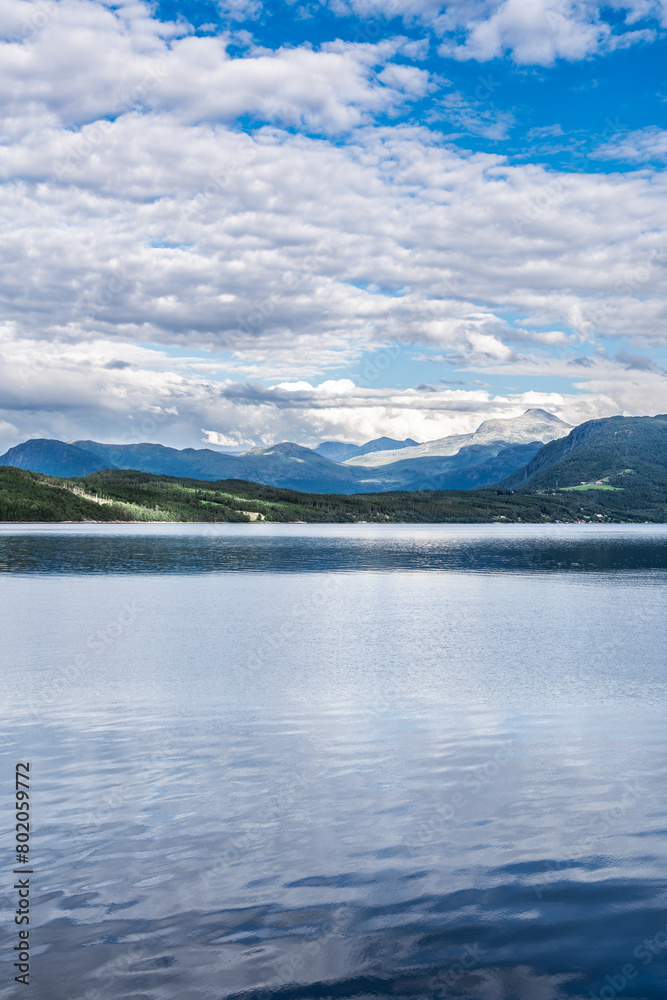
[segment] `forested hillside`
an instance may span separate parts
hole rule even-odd
[[[597,489],[583,492],[512,490],[504,489],[406,491],[351,495],[302,493],[238,480],[212,482],[120,470],[106,470],[82,478],[58,479],[7,467],[0,467],[0,520],[5,521],[51,522],[150,521],[197,522],[277,522],[482,523],[495,521],[544,523],[584,521],[667,521],[667,505],[664,500],[651,506],[631,503],[624,491]]]

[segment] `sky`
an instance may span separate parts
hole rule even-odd
[[[328,438],[359,443],[381,435],[424,441],[473,430],[483,419],[514,416],[539,406],[571,423],[613,415],[667,412],[667,183],[667,0],[456,0],[445,5],[434,0],[168,0],[155,4],[93,0],[4,0],[0,13],[0,451],[31,437],[239,449],[287,440],[310,446]]]

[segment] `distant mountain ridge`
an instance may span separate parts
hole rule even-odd
[[[401,441],[387,437],[381,437],[372,440],[360,446],[345,442],[331,441],[322,442],[313,450],[318,454],[333,461],[341,463],[349,458],[381,451],[397,450],[418,445],[419,443],[409,438]]]
[[[316,449],[306,448],[292,442],[283,442],[267,447],[257,447],[235,456],[206,449],[177,449],[158,444],[109,444],[86,440],[66,442],[44,440],[23,442],[0,457],[1,464],[59,477],[82,476],[104,469],[132,469],[147,473],[208,480],[238,479],[305,492],[345,494],[428,489],[468,489],[491,484],[522,467],[535,456],[543,442],[568,433],[570,426],[544,410],[532,409],[518,417],[484,422],[473,434],[457,435],[420,445],[409,438],[402,442],[389,438],[379,438],[355,448],[357,453],[350,459],[334,461]]]
[[[493,419],[485,421],[472,433],[445,437],[410,447],[403,447],[400,453],[387,450],[375,451],[371,454],[360,453],[344,461],[347,465],[376,467],[398,461],[428,457],[447,457],[457,454],[463,447],[501,443],[505,445],[518,445],[536,442],[545,443],[568,434],[573,427],[539,407],[528,410],[519,417],[507,419]]]
[[[85,476],[108,467],[100,456],[80,446],[51,439],[30,439],[8,450],[0,459],[0,465],[8,466],[62,478],[73,476]]]

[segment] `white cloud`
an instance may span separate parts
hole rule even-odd
[[[554,175],[534,166],[510,168],[497,156],[468,156],[428,145],[429,135],[416,129],[366,130],[348,148],[268,130],[251,139],[223,127],[185,126],[160,115],[128,115],[116,122],[98,150],[75,164],[65,185],[50,174],[54,133],[36,130],[29,141],[4,148],[0,163],[9,176],[30,167],[34,176],[5,187],[0,213],[11,235],[1,251],[0,291],[5,314],[25,337],[49,338],[56,343],[143,342],[236,352],[236,368],[250,377],[276,376],[317,385],[312,376],[358,359],[363,349],[394,341],[446,348],[454,360],[483,371],[492,361],[512,358],[519,344],[533,343],[533,372],[543,371],[544,353],[574,341],[609,335],[629,338],[636,345],[665,343],[666,309],[662,292],[667,251],[663,235],[656,229],[666,181],[659,176]],[[202,358],[188,361],[190,375],[205,378],[212,365]],[[116,386],[133,377],[129,370],[118,369]],[[180,391],[197,395],[196,381],[188,381]],[[198,416],[196,427],[217,428]],[[501,318],[509,313],[521,318],[518,324]]]
[[[218,7],[221,15],[234,21],[243,21],[256,19],[261,15],[263,8],[261,0],[218,0]]]
[[[235,350],[249,361],[273,363],[288,355],[308,367],[317,356],[321,369],[353,359],[365,345],[393,340],[452,345],[499,314],[515,314],[522,328],[563,326],[578,336],[596,332],[663,338],[664,310],[662,287],[667,248],[657,225],[667,183],[663,175],[558,175],[536,166],[508,167],[500,157],[464,154],[435,146],[425,129],[363,129],[346,147],[266,129],[251,138],[223,126],[186,126],[164,114],[130,114],[117,119],[92,150],[68,158],[62,130],[42,127],[0,149],[0,170],[8,181],[0,192],[0,216],[9,235],[1,251],[0,293],[5,317],[45,336],[104,337]]]
[[[499,361],[507,361],[512,359],[513,355],[513,351],[506,345],[492,335],[479,333],[470,333],[469,342],[474,352]]]
[[[267,387],[255,382],[216,381],[191,371],[186,357],[180,369],[171,358],[158,351],[106,341],[77,344],[62,342],[45,345],[18,338],[5,328],[0,343],[0,450],[28,437],[55,437],[65,440],[89,438],[126,443],[157,440],[176,446],[206,446],[242,448],[288,439],[312,445],[321,439],[332,438],[361,442],[385,434],[401,439],[409,437],[422,441],[473,430],[487,417],[512,417],[531,407],[542,407],[573,423],[619,412],[659,412],[664,409],[664,376],[634,366],[629,371],[627,355],[618,360],[602,357],[584,366],[554,360],[544,363],[540,373],[572,377],[585,376],[572,394],[536,390],[494,393],[485,387],[455,388],[432,386],[404,389],[357,385],[350,379],[328,380],[315,385],[306,381]],[[507,355],[492,338],[480,338],[477,347],[491,359],[487,370],[513,375],[535,374],[534,358]]]
[[[564,133],[561,124],[555,124],[548,126],[536,127],[531,129],[526,132],[526,139],[530,140],[541,139],[546,139],[563,135]]]
[[[0,45],[0,95],[6,114],[20,130],[28,115],[74,127],[136,109],[165,112],[186,123],[229,121],[246,114],[271,122],[329,133],[349,130],[376,114],[393,114],[407,102],[423,96],[429,86],[427,73],[416,67],[390,64],[405,40],[398,39],[375,44],[328,43],[318,52],[307,46],[269,50],[249,50],[243,57],[231,58],[228,53],[230,36],[193,36],[186,26],[164,23],[150,17],[147,6],[121,4],[114,10],[92,0],[62,0],[47,9],[51,12],[45,23],[25,38],[16,37],[9,23],[8,40]],[[36,7],[21,0],[6,0],[15,25],[21,24],[21,10]]]
[[[590,0],[456,0],[446,3],[429,0],[330,0],[334,9],[351,11],[363,18],[386,24],[399,15],[407,22],[422,22],[444,38],[440,51],[443,55],[462,60],[472,59],[486,61],[509,55],[517,64],[549,66],[559,59],[574,61],[634,44],[652,41],[658,36],[654,26],[667,24],[667,6],[659,0],[615,0],[605,4]],[[612,27],[603,17],[611,8],[623,15],[623,20]],[[634,30],[628,30],[641,21],[649,21],[653,26]]]
[[[355,383],[349,379],[340,379],[336,380],[326,380],[315,387],[311,383],[304,381],[279,383],[272,388],[275,390],[282,390],[290,392],[317,392],[329,395],[345,395],[355,389]]]
[[[578,0],[502,0],[486,6],[481,16],[473,17],[465,25],[467,36],[463,43],[450,39],[444,40],[440,52],[460,60],[473,59],[485,61],[509,54],[517,64],[549,66],[559,59],[578,61],[595,55],[654,41],[658,35],[654,27],[631,31],[622,29],[638,20],[638,4],[618,4],[616,8],[627,13],[625,23],[616,33],[603,17],[606,5]],[[654,4],[644,15],[653,19],[660,13]]]
[[[617,160],[627,163],[636,163],[667,162],[667,130],[652,126],[628,132],[622,136],[602,145],[590,154],[594,158],[605,160]]]

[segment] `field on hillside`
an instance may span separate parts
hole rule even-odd
[[[615,492],[621,492],[622,488],[618,487],[614,487],[608,484],[599,483],[601,484],[581,484],[576,486],[566,487],[561,487],[559,492],[566,492],[579,491],[583,492],[593,490],[605,490]]]

